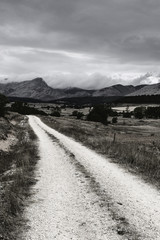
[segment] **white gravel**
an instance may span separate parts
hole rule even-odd
[[[28,232],[24,234],[23,239],[46,239],[50,240],[54,239],[65,240],[105,239],[111,240],[122,239],[143,239],[156,240],[160,239],[160,193],[151,186],[143,182],[142,180],[122,169],[117,165],[104,158],[71,139],[59,133],[46,125],[37,117],[30,116],[29,121],[32,127],[39,138],[40,161],[38,165],[37,174],[38,181],[33,190],[35,193],[30,204],[27,209],[26,214],[29,220],[29,228]],[[57,140],[53,142],[47,133],[54,136]]]

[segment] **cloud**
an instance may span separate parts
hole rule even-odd
[[[119,73],[124,74],[129,73],[143,75],[147,72],[159,72],[160,52],[160,28],[159,24],[160,2],[156,0],[92,0],[45,0],[0,0],[0,48],[1,54],[0,58],[1,68],[1,76],[25,76],[33,75],[52,76],[53,85],[55,80],[54,72],[64,73],[68,72],[71,80],[67,84],[79,85],[80,80],[85,86],[102,86],[106,82],[114,84],[117,80],[108,76],[114,73]],[[86,76],[92,75],[89,85]],[[118,81],[125,82],[122,77]],[[65,82],[66,74],[62,80]],[[128,78],[128,83],[132,80]]]
[[[132,80],[132,84],[134,85],[147,84],[151,84],[158,83],[160,79],[159,75],[155,75],[151,73],[147,73],[145,74],[140,76]]]

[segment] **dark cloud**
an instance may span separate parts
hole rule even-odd
[[[53,71],[63,72],[67,71],[74,74],[84,74],[98,72],[103,76],[108,73],[120,72],[124,73],[128,72],[133,73],[141,73],[151,71],[159,71],[160,51],[160,27],[159,23],[160,7],[160,2],[157,0],[93,0],[28,0],[0,0],[0,53],[1,51],[0,63],[2,63],[1,75],[12,75],[33,72],[45,75],[49,74]],[[103,77],[98,81],[105,82]],[[94,77],[91,81],[95,84]]]

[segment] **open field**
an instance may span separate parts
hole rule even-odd
[[[70,117],[65,117],[57,118],[48,116],[40,118],[48,125],[52,127],[60,132],[65,134],[81,142],[85,145],[99,153],[105,155],[110,156],[113,161],[123,165],[128,168],[131,172],[141,174],[145,180],[153,183],[159,186],[160,184],[160,120],[156,120],[146,119],[144,120],[130,119],[119,117],[117,124],[111,125],[106,126],[100,123],[86,121],[74,119]]]
[[[36,109],[41,110],[48,114],[51,114],[54,108],[59,107],[61,110],[61,115],[65,117],[71,116],[73,111],[76,110],[83,113],[85,115],[87,115],[89,113],[90,109],[90,107],[85,106],[81,108],[76,108],[73,103],[73,107],[69,106],[66,106],[66,108],[63,104],[45,103],[29,103],[27,104],[31,107],[35,107]],[[126,111],[127,108],[129,112],[135,111],[133,110],[137,107],[155,107],[160,106],[157,104],[110,104],[114,106],[111,108],[119,113],[125,111]]]
[[[125,105],[127,104],[120,104],[120,106],[116,106],[111,109],[118,111],[116,112],[121,112],[126,110],[127,107],[129,111],[135,111],[133,110],[137,107],[142,107],[140,106],[147,107],[156,107],[160,105],[154,104],[134,104],[136,105],[130,104]]]
[[[35,165],[37,161],[37,149],[35,143],[36,138],[33,132],[29,126],[27,117],[22,116],[18,114],[11,113],[7,115],[6,114],[6,118],[0,118],[0,130],[1,134],[0,143],[0,210],[0,239],[6,240],[11,239],[16,240],[21,239],[20,235],[23,228],[26,224],[25,220],[23,216],[23,212],[25,205],[26,200],[30,195],[30,186],[35,183],[34,174]]]

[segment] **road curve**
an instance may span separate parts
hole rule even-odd
[[[151,186],[145,183],[137,177],[129,173],[120,167],[85,147],[44,124],[38,117],[33,116],[29,116],[29,122],[39,139],[38,143],[40,160],[37,166],[36,176],[38,180],[33,189],[33,195],[25,213],[28,220],[28,230],[23,234],[22,239],[29,240],[50,240],[54,239],[63,240],[89,240],[93,239],[100,240],[116,240],[121,239],[136,240],[141,239],[156,240],[160,239],[160,193]]]

